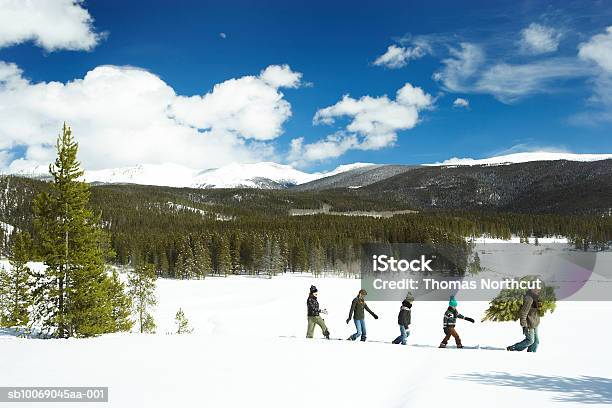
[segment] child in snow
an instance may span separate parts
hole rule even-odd
[[[451,295],[448,308],[444,314],[443,323],[443,327],[445,336],[440,345],[439,348],[445,348],[450,337],[453,336],[456,342],[457,348],[463,348],[460,337],[459,336],[455,329],[456,322],[457,318],[462,319],[474,323],[474,319],[464,316],[458,312],[457,307],[458,303],[454,297]]]
[[[318,325],[321,329],[325,338],[329,339],[330,334],[326,326],[324,319],[320,317],[320,313],[326,314],[327,312],[325,309],[321,310],[317,299],[318,293],[318,289],[313,285],[311,285],[309,295],[307,299],[307,312],[308,322],[307,333],[306,338],[313,338],[314,331],[315,325]]]
[[[398,316],[398,322],[400,330],[400,336],[393,340],[393,344],[399,344],[406,345],[407,337],[410,335],[409,326],[411,322],[411,311],[412,303],[406,298],[402,303]]]
[[[367,294],[366,290],[362,289],[358,293],[357,297],[354,298],[352,302],[348,318],[346,321],[347,325],[353,317],[356,328],[357,332],[350,336],[347,340],[355,340],[360,337],[362,342],[366,340],[365,312],[363,311],[366,310],[375,318],[373,319],[378,319],[378,316],[366,305],[365,298]]]

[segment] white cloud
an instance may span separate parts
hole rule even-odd
[[[603,34],[597,34],[592,37],[586,42],[579,45],[578,50],[578,55],[581,60],[594,63],[598,68],[596,75],[591,81],[593,89],[593,95],[589,98],[588,103],[591,106],[592,110],[579,113],[570,118],[571,122],[581,125],[593,125],[612,122],[612,26],[609,26]]]
[[[53,51],[61,49],[72,50],[92,50],[97,44],[103,35],[95,32],[91,15],[82,6],[83,0],[0,0],[0,48],[31,41],[48,51]]]
[[[557,90],[555,83],[573,78],[585,77],[593,71],[581,64],[577,64],[575,58],[555,58],[542,60],[531,63],[512,65],[514,64],[499,63],[487,68],[473,86],[473,91],[480,93],[488,93],[493,95],[499,100],[505,103],[512,103],[530,95],[538,93],[553,92]]]
[[[377,66],[384,66],[391,69],[396,69],[401,68],[407,65],[409,60],[421,58],[426,54],[425,50],[421,46],[407,47],[394,45],[390,45],[384,54],[381,55],[372,63]]]
[[[291,115],[291,106],[284,98],[278,87],[288,87],[293,88],[299,85],[302,74],[291,70],[288,65],[282,66],[270,66],[263,70],[259,77],[249,76],[228,80],[215,86],[212,91],[202,96],[197,95],[189,97],[180,96],[176,98],[169,110],[174,118],[180,123],[201,129],[217,131],[231,132],[243,137],[261,140],[270,140],[279,136],[282,132],[282,125]]]
[[[323,139],[308,144],[304,144],[304,138],[302,137],[291,140],[290,151],[287,160],[294,165],[301,165],[333,158],[337,158],[346,152],[351,149],[359,148],[360,145],[358,139],[355,135],[347,135],[339,133],[337,134],[329,135]]]
[[[442,70],[434,73],[434,80],[440,81],[445,89],[452,92],[463,92],[469,90],[468,82],[481,68],[485,61],[485,54],[481,47],[475,44],[469,43],[461,43],[459,48],[452,48],[449,50],[450,56],[442,61],[444,66]]]
[[[540,54],[553,52],[557,50],[562,36],[561,32],[551,27],[541,25],[536,23],[532,23],[521,31],[521,38],[519,44],[521,51],[527,54]]]
[[[89,71],[83,78],[65,82],[50,82],[32,83],[24,78],[16,65],[0,63],[0,155],[19,146],[25,149],[24,159],[44,164],[49,162],[54,155],[54,142],[64,120],[70,124],[80,145],[80,159],[86,168],[95,169],[146,163],[174,162],[196,168],[214,167],[233,162],[254,161],[271,158],[271,146],[264,141],[273,139],[282,133],[282,125],[291,116],[291,107],[278,89],[258,76],[248,76],[228,80],[215,86],[211,91],[201,96],[181,96],[156,75],[141,69],[131,67],[101,66]]]
[[[608,73],[612,73],[612,26],[608,26],[605,33],[595,35],[588,41],[579,45],[579,52],[578,54],[581,59],[595,62],[602,69]]]
[[[318,161],[339,156],[350,149],[369,150],[375,150],[391,146],[396,142],[398,131],[410,129],[416,126],[419,120],[419,112],[432,107],[434,98],[418,87],[414,87],[409,82],[396,92],[395,101],[386,96],[376,97],[366,96],[356,99],[346,95],[334,105],[318,110],[313,119],[313,124],[322,124],[333,125],[338,118],[348,118],[349,122],[344,129],[316,142],[305,144],[302,138],[293,139],[289,156],[289,160],[299,163]]]
[[[450,49],[451,57],[443,60],[443,68],[434,74],[434,79],[440,82],[445,90],[458,93],[479,93],[492,95],[501,102],[512,103],[526,97],[537,93],[552,92],[558,89],[555,85],[564,80],[582,77],[586,77],[592,73],[592,69],[578,62],[575,58],[563,57],[543,59],[523,64],[511,64],[503,62],[488,63],[484,52],[479,46],[469,43],[462,43],[459,49]]]
[[[453,103],[453,107],[460,108],[469,108],[469,102],[467,99],[463,98],[456,98]]]
[[[275,88],[283,87],[286,88],[297,88],[302,85],[301,81],[302,73],[292,71],[290,67],[286,65],[271,65],[264,69],[260,74],[260,79]]]

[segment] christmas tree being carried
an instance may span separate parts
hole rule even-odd
[[[489,307],[486,311],[482,321],[515,321],[519,319],[519,314],[527,289],[503,289],[496,297],[490,301]],[[539,315],[543,317],[546,312],[554,312],[556,305],[556,298],[553,288],[542,283],[538,311]],[[527,276],[520,279],[524,281],[533,281],[538,277],[532,276]]]

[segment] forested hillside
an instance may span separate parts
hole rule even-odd
[[[384,196],[391,200],[398,200],[413,208],[428,209],[491,210],[531,213],[576,214],[603,214],[612,212],[612,160],[604,160],[589,162],[559,160],[555,161],[539,161],[502,165],[417,167],[357,190],[364,197]]]
[[[540,236],[563,235],[588,244],[602,245],[612,239],[612,218],[608,216],[543,214],[537,215],[490,211],[430,210],[384,218],[329,215],[289,216],[289,210],[295,208],[319,208],[325,204],[338,211],[404,209],[414,208],[397,200],[371,196],[367,197],[348,191],[299,192],[284,190],[228,189],[208,190],[130,185],[100,185],[91,187],[91,207],[100,214],[104,228],[109,232],[114,256],[108,261],[124,265],[139,259],[155,264],[159,275],[180,278],[202,277],[203,270],[221,274],[244,273],[278,273],[288,271],[340,271],[356,274],[354,263],[359,259],[360,245],[365,242],[463,242],[462,237],[487,234],[493,237],[508,238],[511,234],[523,236]],[[32,199],[48,187],[45,182],[16,177],[2,177],[0,181],[0,220],[35,234],[32,227]]]

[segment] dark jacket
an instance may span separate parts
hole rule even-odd
[[[457,309],[451,306],[450,305],[444,314],[443,323],[444,328],[445,327],[454,327],[458,318],[460,319],[464,319],[466,317],[459,313]]]
[[[522,306],[519,312],[520,319],[520,323],[521,327],[526,327],[530,329],[537,328],[540,322],[539,309],[539,297],[530,291],[528,291],[524,297]]]
[[[411,322],[411,311],[410,307],[405,306],[401,306],[400,311],[398,315],[398,324],[403,326],[403,327],[407,329]]]
[[[372,311],[369,308],[365,302],[365,300],[361,299],[357,295],[357,297],[353,299],[350,310],[348,319],[350,320],[352,318],[355,320],[364,320],[365,316],[364,310],[367,310],[373,317],[377,318],[377,315]]]
[[[320,309],[319,305],[318,300],[313,294],[308,295],[307,304],[307,316],[312,317],[321,315],[320,314]]]

